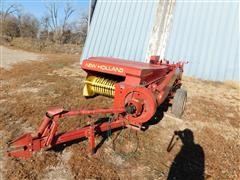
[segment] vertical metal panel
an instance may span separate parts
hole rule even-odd
[[[140,0],[130,1],[101,1],[97,1],[97,2],[92,19],[90,29],[86,41],[81,59],[82,60],[89,57],[94,56],[105,56],[136,60],[140,61],[144,61],[146,56],[147,49],[152,30],[154,20],[157,7],[158,1],[145,1]]]
[[[186,67],[185,74],[187,75],[210,80],[240,80],[239,67],[239,13],[239,5],[237,2],[205,1],[201,2],[187,1],[177,1],[173,18],[172,31],[170,34],[169,40],[167,45],[165,57],[172,60],[177,61],[178,59],[191,61]]]
[[[146,57],[147,62],[148,61],[150,56],[154,55],[158,55],[161,57],[159,58],[164,58],[165,51],[166,47],[167,40],[169,35],[169,31],[171,27],[172,22],[172,18],[174,10],[176,0],[168,0],[166,1],[159,1],[156,14],[155,16],[155,20],[151,36],[149,42],[148,49]]]

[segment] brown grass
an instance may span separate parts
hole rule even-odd
[[[24,38],[18,37],[20,38],[14,38],[13,40],[9,41],[4,41],[4,39],[0,39],[1,40],[0,44],[10,47],[23,49],[24,50],[35,52],[52,53],[60,53],[73,54],[80,55],[82,51],[83,47],[83,43],[82,45],[76,44],[61,44],[49,41],[43,41],[36,39],[28,38]]]
[[[3,171],[5,179],[40,179],[46,177],[50,178],[52,173],[57,178],[61,178],[61,171],[53,172],[53,168],[62,167],[65,174],[70,174],[69,178],[77,179],[92,178],[96,179],[100,178],[105,179],[140,179],[144,177],[148,179],[166,179],[171,165],[174,158],[181,148],[180,140],[169,154],[166,149],[174,131],[188,128],[192,130],[194,134],[195,142],[203,147],[205,155],[205,177],[213,179],[238,179],[240,170],[239,136],[240,128],[239,102],[240,98],[238,89],[228,85],[211,82],[207,82],[190,78],[185,78],[183,83],[188,92],[188,99],[187,108],[182,120],[176,120],[165,116],[158,124],[151,126],[146,132],[138,132],[134,138],[127,138],[123,133],[136,133],[129,130],[122,131],[119,138],[116,132],[104,143],[93,157],[89,157],[86,148],[86,141],[67,146],[62,150],[55,152],[54,150],[38,152],[31,158],[27,160],[22,160],[7,158],[3,159],[4,168]],[[1,106],[0,111],[0,133],[4,138],[1,144],[3,145],[9,140],[25,132],[33,132],[39,125],[48,106],[63,106],[68,109],[81,108],[85,108],[110,107],[112,100],[104,97],[97,97],[93,99],[86,99],[82,96],[83,80],[84,74],[79,68],[79,56],[61,55],[48,55],[48,60],[40,62],[23,63],[15,65],[11,70],[0,69],[1,76],[0,99]],[[62,119],[60,131],[64,131],[77,128],[85,124],[85,117],[80,118],[66,119]],[[138,147],[136,152],[130,153],[125,153],[113,148],[113,140],[118,137],[115,143],[123,143],[128,145],[125,147],[131,147],[132,143],[138,142]],[[71,151],[71,156],[66,160],[66,156]],[[102,139],[99,136],[98,142]]]

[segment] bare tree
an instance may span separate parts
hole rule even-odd
[[[2,24],[1,31],[2,31],[1,34],[11,38],[12,41],[14,37],[19,37],[20,35],[19,22],[17,18],[13,16],[8,16],[5,20],[3,24],[1,23]]]
[[[49,22],[49,26],[54,33],[57,29],[58,25],[58,10],[59,12],[57,5],[56,7],[56,3],[50,3],[52,4],[48,4],[46,7],[47,11],[47,15],[46,17],[48,18]]]
[[[82,44],[83,45],[86,39],[88,30],[88,15],[86,14],[82,14],[79,22],[78,34],[79,38],[78,36],[79,40],[79,44]]]
[[[19,30],[20,28],[20,36],[23,37],[27,37],[36,38],[39,30],[40,24],[37,18],[35,17],[31,14],[25,14],[21,16]]]
[[[43,16],[41,19],[40,23],[42,28],[42,30],[47,31],[49,31],[50,21],[50,20],[49,16]]]
[[[80,20],[80,24],[88,24],[88,22],[89,18],[87,14],[83,13],[85,14],[82,14]]]
[[[20,14],[21,10],[20,5],[16,4],[11,4],[4,10],[2,10],[1,14],[2,18],[1,16],[3,22],[5,22],[7,17],[11,15],[12,16],[16,16],[14,15],[18,16]]]
[[[50,22],[50,19],[48,15],[46,15],[42,17],[40,23],[41,28],[40,29],[40,34],[39,36],[40,40],[44,40],[45,41],[49,39]]]
[[[20,35],[19,26],[19,22],[20,24],[19,18],[21,11],[20,5],[16,4],[10,4],[6,9],[2,8],[0,15],[1,15],[0,18],[1,18],[0,29],[1,35],[9,37],[12,39],[15,37],[17,37]]]
[[[72,14],[74,13],[75,9],[73,9],[73,7],[69,4],[71,3],[66,3],[64,10],[65,16],[64,14],[64,19],[62,27],[62,30],[65,31],[66,30],[66,26],[67,26],[69,22],[68,21]]]
[[[60,43],[64,43],[68,41],[71,33],[71,29],[69,27],[69,22],[71,17],[75,11],[75,10],[71,5],[70,3],[66,3],[66,4],[63,11],[64,11],[64,15],[62,19],[59,14],[60,9],[57,7],[56,3],[51,3],[46,6],[47,14],[47,15],[42,18],[42,26],[45,32],[50,30],[51,32],[52,33],[48,32],[48,36],[49,34],[53,34],[53,36],[52,40],[55,41],[59,41]]]
[[[88,25],[88,15],[85,13],[79,15],[80,17],[75,21],[71,23],[71,32],[72,30],[71,37],[71,43],[77,44],[79,45],[83,45],[85,41],[87,35]]]
[[[66,4],[64,8],[64,14],[63,23],[61,29],[61,34],[60,43],[69,43],[71,40],[71,34],[72,34],[69,22],[70,18],[73,14],[75,10],[70,4],[71,3],[66,3]]]
[[[45,6],[46,12],[44,16],[40,20],[30,14],[24,14],[22,10],[20,5],[16,4],[12,4],[1,10],[0,8],[0,18],[1,22],[0,27],[0,34],[3,35],[2,37],[9,41],[10,41],[17,37],[23,37],[32,38],[33,42],[41,43],[40,50],[52,43],[69,43],[74,44],[83,45],[87,35],[87,31],[88,17],[86,14],[81,14],[81,16],[76,19],[72,18],[75,16],[76,10],[70,3],[66,3],[64,7],[57,6],[56,1]]]

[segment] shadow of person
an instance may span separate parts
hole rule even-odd
[[[190,129],[186,129],[182,131],[175,131],[174,134],[181,140],[183,145],[182,146],[180,151],[176,156],[170,168],[167,180],[203,180],[204,178],[204,166],[205,160],[203,148],[198,144],[194,144],[194,138],[193,133]]]

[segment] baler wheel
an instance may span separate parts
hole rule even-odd
[[[173,99],[172,110],[172,114],[178,118],[182,118],[180,117],[182,116],[185,109],[185,107],[187,99],[187,91],[183,89],[177,89],[177,90]]]

